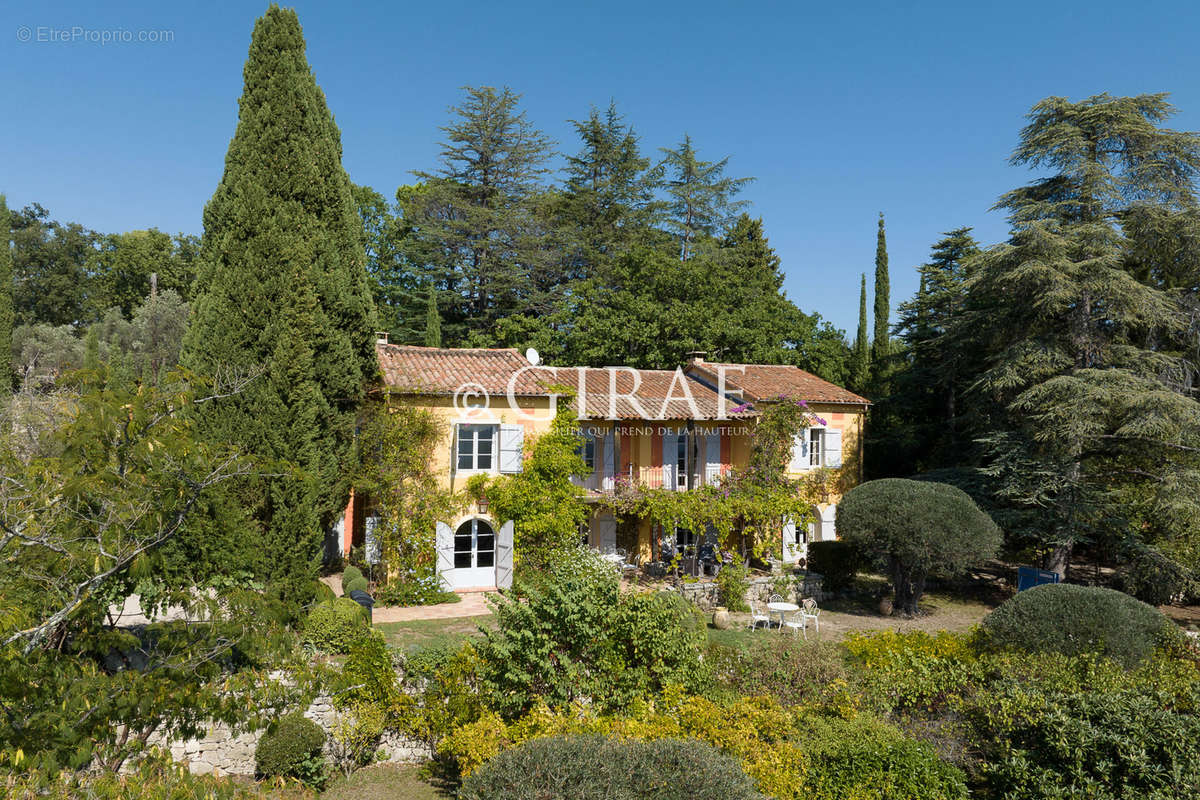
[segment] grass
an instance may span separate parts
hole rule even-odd
[[[321,795],[322,800],[443,800],[452,796],[441,791],[424,777],[420,766],[392,764],[378,764],[355,771],[347,778],[337,781]]]
[[[415,620],[402,622],[378,623],[374,627],[385,635],[388,644],[406,653],[411,653],[421,649],[456,644],[479,635],[479,625],[489,626],[493,617],[489,614],[477,616],[443,619]]]

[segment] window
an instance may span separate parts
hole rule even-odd
[[[813,428],[808,431],[809,439],[809,467],[820,467],[822,464],[822,445],[824,429],[817,428]]]
[[[576,448],[576,453],[581,456],[588,472],[594,472],[595,466],[595,439],[593,433],[584,431],[583,436],[583,442],[580,446]]]
[[[498,425],[460,424],[458,427],[457,466],[458,471],[489,471],[493,469],[495,440]]]
[[[474,519],[466,521],[455,531],[454,542],[454,565],[455,569],[489,568],[494,566],[495,537],[492,527],[484,520]]]
[[[688,446],[689,440],[686,433],[680,433],[677,438],[676,473],[676,483],[679,489],[687,489],[688,465]]]

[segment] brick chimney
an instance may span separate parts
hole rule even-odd
[[[697,351],[689,351],[687,354],[690,364],[694,366],[704,365],[705,359],[706,351],[695,350]]]

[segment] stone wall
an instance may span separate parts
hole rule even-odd
[[[717,584],[713,581],[699,581],[694,583],[682,583],[677,590],[682,596],[704,611],[711,611],[719,604]],[[746,602],[767,602],[772,592],[771,585],[772,577],[758,577],[749,579],[749,586],[745,595]],[[806,573],[799,593],[801,598],[814,598],[820,603],[827,599],[827,594],[823,589],[823,577],[816,573]],[[794,592],[789,592],[790,596],[784,597],[785,601],[794,602],[798,600]]]
[[[266,728],[235,734],[224,723],[215,723],[203,737],[169,742],[172,759],[186,764],[193,774],[213,773],[239,775],[253,775],[255,771],[255,749]],[[433,757],[429,749],[424,743],[388,732],[380,743],[380,748],[384,753],[384,761],[394,763],[418,763]],[[325,729],[327,737],[332,738],[341,714],[333,706],[328,696],[318,696],[303,714]],[[167,745],[160,739],[156,744]]]

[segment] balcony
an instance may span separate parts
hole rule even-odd
[[[729,465],[707,464],[688,475],[676,475],[673,470],[665,469],[661,466],[649,466],[629,465],[623,470],[617,470],[614,474],[604,475],[599,469],[583,476],[573,476],[571,480],[576,485],[590,492],[601,494],[614,494],[618,485],[639,485],[648,489],[664,488],[664,482],[674,478],[676,490],[694,489],[707,485],[717,485],[729,469]]]

